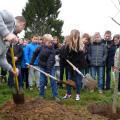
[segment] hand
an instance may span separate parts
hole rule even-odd
[[[49,76],[46,72],[45,76],[48,78]]]
[[[14,58],[16,63],[17,59],[18,61],[18,57],[15,56]]]
[[[117,67],[113,66],[112,65],[112,70],[114,73],[117,69]]]
[[[17,36],[11,33],[10,33],[5,37],[5,41],[6,40],[10,42],[18,42],[18,40]]]
[[[16,68],[15,72],[12,67],[12,73],[15,75],[13,76],[18,76],[19,74],[19,70],[20,69]]]

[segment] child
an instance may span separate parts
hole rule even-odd
[[[52,75],[53,76],[55,76],[55,65],[54,67],[55,61],[55,57],[54,50],[52,45],[52,41],[53,39],[52,35],[48,34],[45,34],[43,37],[43,46],[40,47],[36,49],[33,55],[31,62],[32,65],[37,57],[38,55],[39,57],[39,62],[38,64],[41,70]],[[40,97],[43,98],[45,97],[45,88],[44,90],[46,83],[47,78],[44,74],[40,73]],[[58,93],[57,84],[55,80],[50,78],[50,82],[52,89],[52,94],[54,98],[56,101],[60,101],[60,99],[58,97]]]
[[[105,86],[106,90],[109,90],[110,89],[111,75],[111,69],[114,65],[114,56],[116,51],[119,46],[120,42],[120,35],[118,34],[117,34],[113,36],[113,43],[109,49],[108,50],[108,54],[106,62],[106,67],[107,65],[106,70],[107,74],[106,75],[106,79]]]
[[[112,42],[112,34],[111,31],[109,31],[109,30],[105,31],[105,33],[104,33],[104,39],[102,41],[106,45],[107,49],[108,52],[111,47],[113,42]],[[105,90],[109,90],[109,87],[105,85],[105,83],[110,84],[108,82],[110,78],[109,78],[109,75],[110,73],[109,73],[109,69],[110,67],[109,67],[109,64],[106,64],[104,65],[104,76],[103,76],[103,89],[105,89]],[[110,54],[107,52],[107,54]],[[108,88],[105,88],[105,87],[108,87]],[[106,60],[108,60],[108,58]],[[108,62],[106,61],[106,63]],[[106,78],[105,78],[106,75]],[[109,56],[109,55],[108,55]]]
[[[56,52],[55,59],[55,66],[54,64],[55,68],[55,72],[56,70],[55,74],[57,79],[60,80],[60,54],[59,53],[61,45],[59,42],[59,40],[57,36],[54,36],[53,39],[52,43],[53,43],[54,48]],[[61,83],[58,83],[59,86],[62,87]]]
[[[82,71],[85,66],[85,58],[84,49],[84,45],[80,39],[80,32],[78,30],[74,29],[75,30],[72,30],[70,34],[69,39],[66,44],[65,47],[61,48],[61,58],[62,56],[65,60],[67,59],[72,63],[81,71]],[[68,76],[68,80],[74,80],[76,84],[76,96],[75,100],[78,100],[76,101],[80,100],[80,93],[82,82],[82,76],[80,75],[75,71],[73,69],[70,65],[67,66]],[[68,84],[67,87],[67,92],[65,96],[62,98],[67,99],[71,97],[71,88]]]
[[[88,53],[88,59],[90,63],[91,69],[91,74],[94,79],[96,79],[96,75],[97,73],[98,81],[98,89],[99,93],[103,93],[103,83],[104,67],[107,56],[107,50],[106,46],[102,43],[102,40],[99,32],[96,32],[93,37],[93,43],[89,46]]]
[[[30,63],[30,61],[32,58],[33,54],[35,51],[40,45],[38,43],[38,37],[36,36],[34,36],[30,39],[32,39],[32,41],[29,45],[28,43],[27,45],[24,52],[25,55],[23,56],[26,58],[24,58],[27,63]],[[33,88],[33,81],[35,77],[35,79],[36,85],[39,91],[39,77],[40,73],[37,71],[31,68],[29,70],[28,78],[29,88],[32,92]],[[33,65],[36,66],[38,65],[38,59],[36,59]]]

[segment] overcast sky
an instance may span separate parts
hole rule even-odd
[[[120,33],[120,26],[119,26],[110,19],[110,17],[115,17],[115,18],[119,23],[120,21],[120,13],[118,13],[120,6],[118,2],[118,0],[62,0],[62,6],[60,10],[59,18],[63,20],[64,21],[63,30],[63,35],[67,35],[70,33],[71,29],[79,29],[82,35],[85,32],[92,34],[95,32],[100,32],[103,36],[103,33],[107,30],[111,30],[113,34]],[[22,9],[23,8],[24,8],[27,1],[28,0],[0,0],[0,10],[5,9],[9,10],[14,16],[19,15],[21,15]],[[113,1],[114,3],[114,4],[112,3]]]

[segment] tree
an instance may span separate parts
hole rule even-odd
[[[40,35],[44,35],[42,34],[48,33],[52,34],[52,35],[60,37],[62,32],[63,21],[58,19],[59,12],[59,8],[60,9],[62,4],[61,1],[62,0],[28,0],[28,3],[26,3],[26,7],[22,10],[22,14],[25,18],[27,22],[25,33],[25,36],[28,37],[34,34],[35,36],[35,34]]]
[[[120,26],[120,24],[115,18],[120,12],[120,10],[118,6],[111,0],[112,3],[117,10],[117,13],[114,17],[110,17],[112,21],[116,23],[116,24]],[[118,5],[120,6],[120,0],[116,0],[118,1]]]

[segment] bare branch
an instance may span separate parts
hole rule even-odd
[[[117,10],[120,11],[120,10],[117,6],[113,1],[114,0],[111,0],[112,3]],[[120,5],[120,1],[118,0],[118,1]]]
[[[120,0],[118,0],[119,4],[120,6]]]
[[[113,21],[118,25],[120,26],[120,23],[116,21],[113,17],[111,17],[112,21]]]

